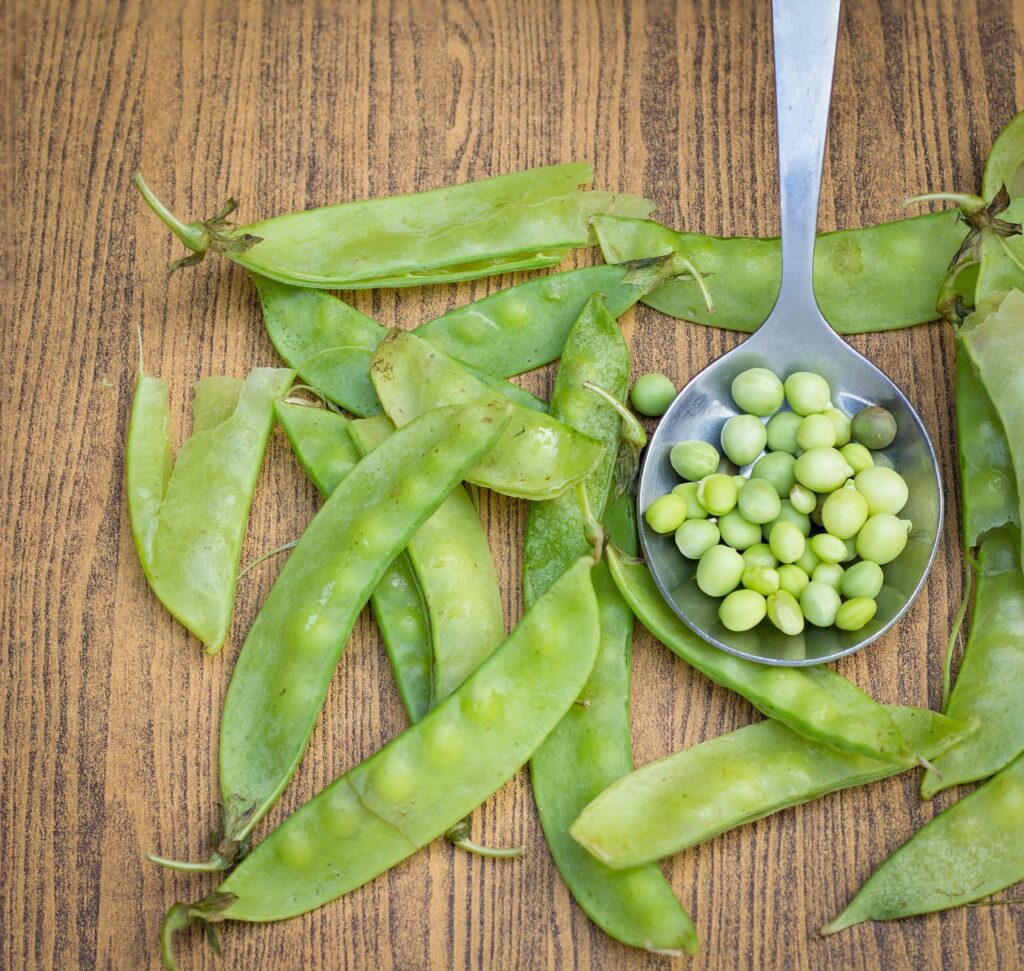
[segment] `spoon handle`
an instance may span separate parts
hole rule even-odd
[[[779,160],[782,254],[782,284],[772,323],[785,326],[788,339],[799,339],[804,326],[818,330],[821,322],[813,293],[812,272],[818,205],[836,46],[840,0],[773,0],[773,26]]]

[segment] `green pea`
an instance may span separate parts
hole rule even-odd
[[[670,462],[673,468],[681,478],[690,481],[697,481],[715,472],[718,467],[720,459],[719,453],[714,446],[707,442],[696,440],[682,441],[673,446],[670,452]]]
[[[892,469],[881,467],[872,467],[857,473],[853,481],[857,492],[863,496],[869,514],[886,513],[896,514],[902,510],[909,498],[909,490],[907,484],[901,475]]]
[[[897,430],[897,423],[891,412],[879,406],[870,406],[861,410],[853,419],[851,425],[853,437],[859,442],[870,449],[882,449],[888,447],[895,438]]]
[[[784,521],[790,522],[798,528],[804,537],[809,537],[811,530],[811,521],[808,515],[797,512],[788,499],[780,501],[780,516],[771,522],[764,525],[763,534],[766,540],[770,534],[771,530],[775,523]]]
[[[804,617],[796,597],[789,591],[782,589],[767,597],[766,612],[771,623],[782,632],[793,637],[804,630]]]
[[[845,572],[842,566],[837,563],[832,563],[822,562],[814,569],[811,579],[817,582],[824,583],[832,588],[838,593],[841,589],[841,584],[842,578]]]
[[[794,471],[795,457],[788,452],[780,451],[771,451],[757,459],[751,471],[751,479],[762,479],[768,481],[775,489],[780,498],[785,498],[796,481]]]
[[[748,522],[759,524],[769,522],[777,518],[781,511],[781,503],[779,495],[774,486],[763,478],[752,478],[747,480],[739,491],[737,504],[740,512]]]
[[[761,526],[750,522],[744,518],[739,510],[734,509],[728,513],[719,517],[718,526],[723,542],[737,550],[744,550],[759,543],[761,539]]]
[[[738,632],[748,630],[756,626],[766,616],[766,602],[765,597],[753,590],[744,589],[734,591],[724,598],[719,608],[719,617],[724,626],[730,630]]]
[[[848,568],[844,573],[841,585],[841,594],[848,599],[863,598],[873,599],[877,597],[882,588],[884,581],[884,572],[878,564],[868,560],[863,560]]]
[[[791,522],[783,520],[775,523],[772,527],[769,536],[769,545],[772,552],[781,563],[792,563],[798,560],[804,552],[805,546],[805,537],[799,528]]]
[[[802,416],[825,412],[831,408],[831,393],[828,383],[819,375],[809,372],[795,372],[786,379],[784,384],[785,396],[793,411]]]
[[[698,484],[697,497],[699,501],[710,514],[723,517],[735,507],[738,496],[738,490],[735,483],[730,476],[720,473],[716,473],[703,477]]]
[[[741,467],[752,463],[763,450],[767,441],[767,431],[761,420],[753,415],[745,414],[734,416],[726,421],[721,434],[722,450],[729,459]]]
[[[759,566],[770,568],[775,568],[778,562],[767,544],[762,542],[749,547],[741,553],[745,564],[748,568]]]
[[[877,610],[877,604],[873,599],[865,597],[857,597],[842,603],[836,614],[835,625],[842,630],[851,631],[861,630],[874,616]]]
[[[731,389],[733,400],[742,411],[755,416],[765,417],[774,414],[782,405],[784,398],[784,388],[780,379],[770,370],[763,368],[751,368],[739,374],[732,382]]]
[[[779,589],[787,592],[795,598],[799,596],[810,580],[809,576],[802,568],[795,564],[787,564],[779,567],[777,571],[779,578]]]
[[[842,539],[828,533],[820,533],[810,538],[811,549],[822,562],[828,564],[837,564],[843,560],[846,554],[846,545]]]
[[[663,534],[675,531],[686,519],[686,502],[682,497],[670,493],[656,500],[649,506],[644,515],[647,525],[656,532]]]
[[[897,558],[906,546],[908,534],[913,524],[908,520],[900,520],[894,514],[880,513],[870,517],[857,535],[856,544],[857,553],[865,560],[869,560],[881,565],[888,563]]]
[[[720,597],[732,592],[739,584],[744,568],[742,556],[736,550],[724,545],[716,545],[707,550],[700,559],[696,573],[696,581],[699,588],[709,596]]]
[[[780,586],[780,579],[778,571],[772,568],[756,566],[745,569],[741,577],[741,583],[744,588],[753,590],[764,596],[777,592]]]
[[[857,557],[856,546],[856,537],[849,537],[844,540],[846,547],[846,554],[840,562],[844,563],[853,561]]]
[[[796,561],[795,565],[798,566],[809,575],[811,574],[817,565],[821,562],[820,558],[816,555],[810,545],[808,544],[803,555]]]
[[[794,482],[789,491],[789,500],[795,510],[800,513],[808,515],[816,509],[817,505],[817,495],[811,490],[799,483]]]
[[[845,447],[851,440],[851,421],[839,408],[832,408],[823,413],[829,418],[833,425],[835,432],[835,447],[840,448]]]
[[[716,524],[706,519],[688,519],[677,528],[675,535],[676,545],[682,555],[689,559],[699,560],[707,550],[719,543],[720,539],[720,531]]]
[[[821,511],[822,524],[828,533],[845,540],[855,536],[867,520],[869,513],[869,504],[859,490],[843,488],[830,494],[824,501]]]
[[[732,474],[730,477],[735,485],[738,492],[744,487],[748,480],[746,477],[741,474]]]
[[[815,447],[804,452],[796,459],[794,470],[797,481],[814,491],[820,493],[830,493],[840,488],[849,477],[853,474],[853,470],[839,451],[830,447]]]
[[[705,519],[710,515],[700,502],[697,496],[698,488],[698,482],[685,482],[673,488],[672,493],[683,498],[686,504],[686,520]]]
[[[649,373],[641,376],[635,381],[631,390],[631,401],[636,411],[646,416],[657,417],[663,416],[676,396],[676,390],[674,385],[668,377],[659,373]]]
[[[812,580],[804,589],[800,596],[800,605],[803,615],[808,622],[818,627],[831,627],[834,623],[841,603],[839,594],[829,585]]]
[[[798,446],[803,450],[819,447],[832,447],[836,445],[836,431],[833,423],[826,414],[812,414],[803,419],[797,431],[796,438]]]
[[[875,464],[871,452],[864,446],[858,443],[850,442],[839,449],[841,453],[853,470],[855,474],[865,469],[870,468]]]
[[[770,450],[786,452],[793,454],[799,450],[796,439],[796,432],[803,420],[802,416],[792,411],[784,411],[776,414],[770,419],[767,425],[767,445]]]

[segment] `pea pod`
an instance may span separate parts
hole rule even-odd
[[[288,369],[255,368],[244,381],[223,377],[205,378],[196,384],[193,403],[194,425],[192,437],[182,446],[172,470],[166,382],[146,374],[140,367],[126,446],[126,478],[129,511],[138,554],[150,587],[168,610],[203,642],[210,654],[220,650],[227,635],[234,604],[240,554],[255,485],[272,424],[274,399],[286,392],[295,375]]]
[[[948,909],[977,900],[1024,879],[1024,840],[1020,839],[1024,823],[1024,756],[1019,757],[1001,773],[929,821],[875,871],[844,911],[823,928],[821,934],[831,934],[867,920],[885,920]]]
[[[763,713],[781,722],[799,734],[837,749],[907,768],[923,756],[903,735],[888,709],[873,700],[841,675],[826,667],[783,667],[764,665],[738,658],[711,646],[691,631],[672,611],[661,596],[645,564],[628,561],[619,551],[609,546],[606,556],[613,579],[639,620],[658,640],[710,679],[740,694]]]
[[[213,895],[193,905],[174,904],[163,923],[162,951],[167,967],[174,967],[170,935],[195,920],[272,921],[307,912],[367,882],[438,837],[502,786],[527,760],[577,698],[593,666],[599,642],[598,607],[590,577],[593,560],[587,556],[574,564],[528,612],[499,649],[446,700],[374,755],[336,780],[277,827],[221,884]],[[364,462],[404,435],[400,431]]]
[[[358,462],[361,456],[351,439],[349,431],[350,422],[341,415],[323,408],[279,400],[274,405],[276,415],[303,470],[325,499]]]
[[[730,829],[839,790],[886,778],[901,771],[898,766],[835,749],[801,736],[779,722],[769,719],[702,743],[646,765],[618,781],[587,806],[570,828],[573,837],[605,864],[614,867],[630,867],[654,861],[706,841]],[[910,744],[928,758],[947,750],[977,726],[976,720],[967,725],[926,709],[892,706],[886,708]]]
[[[467,480],[508,495],[535,500],[553,498],[591,471],[601,459],[604,450],[600,443],[551,417],[514,405],[513,417],[501,439],[467,475]],[[441,405],[468,402],[497,401],[494,393],[456,361],[412,334],[395,331],[378,348],[371,369],[375,387],[389,417],[400,427],[422,414]]]

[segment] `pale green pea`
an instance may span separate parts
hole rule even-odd
[[[708,442],[696,440],[682,441],[673,446],[670,452],[670,464],[680,477],[689,481],[697,481],[715,472],[719,465],[720,457],[718,450]]]
[[[817,498],[816,494],[805,486],[795,482],[789,490],[789,500],[795,510],[800,513],[808,515],[816,509],[817,505]]]
[[[781,563],[792,563],[799,559],[805,550],[805,537],[799,528],[791,522],[783,520],[775,523],[772,527],[769,537],[769,545],[772,552]]]
[[[866,597],[857,597],[847,601],[840,606],[836,614],[835,625],[843,630],[852,631],[860,630],[874,617],[878,607],[874,600]]]
[[[869,513],[869,504],[859,490],[844,488],[831,493],[824,501],[821,511],[822,525],[828,533],[843,540],[854,537],[867,520]]]
[[[659,373],[649,373],[641,376],[635,381],[631,390],[631,401],[636,411],[646,416],[653,417],[660,417],[666,412],[676,395],[676,390],[674,385],[668,377]]]
[[[670,493],[661,497],[649,506],[644,515],[647,525],[656,532],[664,534],[675,531],[684,521],[686,517],[686,501],[681,497]]]
[[[672,493],[683,498],[686,504],[686,520],[705,519],[710,515],[700,502],[697,496],[698,488],[698,482],[685,482],[673,488]]]
[[[836,445],[836,429],[830,418],[825,414],[812,414],[804,418],[797,430],[796,436],[797,444],[801,449],[806,450],[817,447],[832,447]]]
[[[814,569],[811,579],[818,582],[823,583],[831,587],[838,593],[841,589],[842,578],[845,572],[842,566],[837,563],[832,563],[822,562]]]
[[[838,449],[853,470],[855,475],[865,469],[873,467],[875,463],[871,453],[867,448],[859,443],[851,442]]]
[[[868,514],[887,513],[896,514],[902,510],[909,498],[909,489],[903,477],[896,471],[883,467],[872,467],[857,473],[854,479],[855,490],[864,498]]]
[[[751,473],[751,479],[762,479],[769,482],[773,486],[780,498],[785,498],[796,481],[794,472],[795,458],[787,452],[781,451],[772,451],[759,458],[754,464]]]
[[[734,416],[726,421],[721,434],[722,450],[729,459],[741,467],[752,463],[765,447],[767,439],[767,431],[761,420],[753,415],[745,414]]]
[[[716,524],[706,519],[689,519],[676,529],[675,538],[675,543],[681,554],[689,559],[699,560],[707,550],[719,543],[720,539],[720,531]]]
[[[740,488],[737,503],[739,511],[748,522],[761,524],[772,521],[778,517],[781,511],[781,503],[779,494],[771,483],[762,478],[751,478]]]
[[[786,564],[778,568],[779,584],[780,590],[784,590],[795,598],[799,597],[802,591],[807,585],[810,579],[808,575],[802,568],[795,564]]]
[[[897,424],[893,415],[886,409],[879,406],[870,406],[861,410],[853,419],[851,425],[853,437],[859,442],[870,449],[880,449],[888,447],[895,438],[897,430]]]
[[[884,581],[884,572],[878,564],[868,560],[863,560],[848,568],[843,575],[841,587],[841,592],[847,599],[864,598],[873,599],[877,597],[882,588]]]
[[[718,526],[723,542],[737,550],[744,550],[759,543],[761,539],[761,526],[750,522],[743,517],[739,510],[735,509],[718,518]]]
[[[770,418],[767,425],[767,446],[772,451],[779,451],[793,454],[799,450],[796,439],[796,432],[803,420],[802,416],[792,411],[778,412]]]
[[[766,611],[768,618],[774,626],[787,635],[794,636],[801,633],[804,628],[804,617],[797,599],[791,592],[781,589],[767,598]]]
[[[800,597],[800,606],[805,619],[814,626],[823,627],[829,627],[833,625],[841,603],[839,594],[831,587],[823,583],[812,580],[803,590]]]
[[[798,528],[804,537],[809,537],[811,530],[811,521],[809,516],[796,511],[788,499],[781,501],[780,516],[763,526],[763,535],[767,540],[774,525],[779,522],[790,522]]]
[[[797,560],[795,565],[801,568],[806,574],[810,575],[814,569],[821,561],[808,544],[804,553],[799,560]]]
[[[857,557],[856,546],[856,537],[851,537],[844,540],[846,547],[846,554],[840,562],[844,563],[851,562]]]
[[[724,596],[734,590],[739,584],[744,568],[742,556],[736,550],[724,545],[716,545],[707,550],[700,559],[696,573],[697,586],[706,594],[714,597]]]
[[[840,448],[845,447],[851,440],[851,421],[839,408],[832,408],[823,413],[829,418],[833,425],[836,434],[835,447]]]
[[[810,538],[810,545],[812,550],[822,563],[837,564],[843,560],[846,554],[846,545],[842,539],[828,533],[820,533]]]
[[[870,517],[857,535],[856,543],[857,553],[865,560],[869,560],[881,565],[888,563],[897,558],[906,546],[908,535],[912,525],[910,521],[898,519],[894,514],[881,513]]]
[[[735,508],[738,496],[738,490],[735,483],[730,476],[720,473],[716,473],[703,477],[698,484],[697,497],[699,501],[710,514],[718,516],[724,516]]]
[[[748,480],[746,477],[741,474],[732,474],[730,477],[736,486],[738,493],[744,486]]]
[[[793,411],[802,416],[825,412],[831,408],[831,393],[828,383],[819,375],[809,372],[793,372],[784,383],[785,396]]]
[[[753,590],[764,596],[777,592],[780,587],[780,579],[778,571],[772,568],[760,566],[746,568],[741,577],[741,584],[744,588]]]
[[[730,630],[738,632],[748,630],[756,626],[766,616],[766,604],[765,597],[753,590],[744,589],[734,591],[724,598],[719,608],[719,617],[724,626]]]
[[[796,480],[817,493],[830,493],[841,487],[854,472],[838,450],[830,447],[815,447],[804,452],[796,459],[794,470]]]
[[[772,568],[776,567],[778,561],[771,552],[770,547],[765,543],[761,542],[749,547],[741,553],[745,564],[748,568],[758,566]]]
[[[731,389],[733,399],[741,411],[757,416],[764,417],[774,414],[782,405],[784,398],[784,388],[780,379],[770,370],[763,368],[752,368],[740,373],[732,382]]]

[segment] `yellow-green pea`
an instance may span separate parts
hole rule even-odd
[[[710,443],[697,440],[690,440],[676,443],[670,451],[670,464],[680,477],[689,481],[697,481],[715,472],[719,465],[720,457],[718,450]]]
[[[887,513],[896,514],[902,510],[909,498],[909,489],[903,477],[896,471],[883,467],[872,467],[857,473],[854,479],[855,490],[864,497],[868,514]]]
[[[778,517],[781,512],[781,504],[780,497],[774,486],[768,481],[762,478],[751,478],[740,488],[737,503],[739,511],[748,522],[761,524],[772,521]]]
[[[641,376],[635,381],[631,390],[631,401],[636,411],[646,416],[653,417],[660,417],[666,412],[676,395],[676,390],[674,385],[668,377],[659,373],[649,373]]]
[[[806,540],[803,534],[799,528],[791,522],[783,520],[773,524],[769,537],[769,546],[772,552],[781,563],[792,563],[798,560],[804,552]]]
[[[843,560],[846,554],[846,545],[842,539],[828,533],[820,533],[810,538],[810,545],[813,552],[823,563],[838,564]]]
[[[823,413],[829,418],[833,425],[836,434],[835,447],[842,448],[850,442],[852,433],[851,428],[851,420],[839,409],[834,407]]]
[[[777,592],[780,586],[780,579],[778,571],[772,568],[756,566],[745,569],[741,577],[741,584],[744,588],[753,590],[764,596]]]
[[[877,610],[877,604],[873,599],[865,597],[857,597],[842,603],[836,614],[835,625],[842,630],[851,631],[861,630],[874,616]]]
[[[767,598],[766,613],[771,623],[782,632],[793,637],[804,630],[804,618],[800,605],[792,592],[781,589]]]
[[[796,432],[804,417],[792,411],[778,412],[770,418],[767,425],[767,446],[772,451],[779,451],[793,454],[799,450],[796,440]]]
[[[845,540],[855,536],[867,520],[869,513],[869,504],[863,495],[856,489],[842,488],[830,494],[824,501],[821,511],[822,525],[828,533]]]
[[[810,579],[808,575],[802,568],[795,564],[786,564],[778,568],[779,584],[780,589],[790,593],[794,598],[798,598]]]
[[[739,584],[744,568],[742,556],[736,550],[724,545],[716,545],[707,550],[700,559],[696,573],[696,581],[699,588],[709,596],[720,597],[732,592]]]
[[[874,459],[870,451],[864,446],[858,443],[851,442],[838,449],[853,470],[855,474],[874,466]]]
[[[836,434],[834,425],[826,414],[812,414],[803,419],[797,431],[796,438],[798,446],[803,450],[807,450],[817,447],[833,447],[836,443]]]
[[[803,615],[808,622],[818,627],[830,627],[835,623],[836,615],[841,604],[840,596],[834,589],[826,584],[812,580],[800,594],[800,605]]]
[[[808,515],[816,509],[817,505],[817,495],[805,486],[799,483],[794,482],[789,492],[789,500],[795,510],[800,513]]]
[[[844,540],[846,547],[846,554],[840,562],[845,563],[853,561],[857,557],[856,546],[856,537],[851,537]]]
[[[741,551],[761,542],[761,529],[760,525],[752,523],[745,519],[737,508],[718,518],[718,526],[723,543]]]
[[[716,473],[703,477],[698,484],[697,497],[702,506],[712,515],[721,516],[725,515],[734,509],[738,496],[738,490],[731,476],[720,473]]]
[[[686,519],[687,509],[685,500],[681,497],[672,493],[661,497],[649,506],[644,515],[646,521],[649,527],[656,532],[664,534],[675,531]]]
[[[752,415],[744,414],[734,416],[726,421],[721,434],[722,451],[732,461],[741,467],[752,463],[763,450],[767,440],[767,431],[760,419]]]
[[[845,572],[842,566],[837,563],[830,563],[822,562],[814,569],[811,580],[823,583],[833,588],[838,593],[841,589],[841,584],[842,578]]]
[[[793,411],[802,416],[824,412],[832,408],[830,387],[823,377],[811,372],[795,372],[786,378],[784,385],[785,396]]]
[[[836,448],[822,446],[809,449],[797,457],[794,467],[794,471],[797,481],[817,493],[830,493],[841,487],[854,471]]]
[[[873,599],[877,597],[882,588],[884,581],[884,574],[882,569],[878,564],[868,560],[863,560],[848,568],[844,573],[841,586],[841,592],[843,596],[850,599],[861,598]]]
[[[775,568],[778,562],[772,553],[769,546],[765,543],[759,543],[749,547],[742,552],[743,559],[747,568],[759,566],[770,568]]]
[[[870,517],[857,535],[856,542],[857,553],[865,560],[869,560],[881,565],[891,562],[901,554],[906,545],[909,532],[912,526],[911,521],[898,519],[894,514],[880,513]]]
[[[732,592],[723,600],[719,607],[719,617],[724,626],[730,630],[736,632],[748,630],[756,626],[766,616],[766,602],[765,597],[753,590],[744,589]]]
[[[672,494],[682,497],[686,504],[686,520],[705,519],[709,516],[707,511],[701,504],[697,496],[698,482],[684,482],[672,489]]]
[[[741,474],[734,474],[730,476],[736,486],[738,492],[741,490],[748,480],[746,477]]]
[[[861,410],[853,419],[851,423],[853,437],[859,442],[870,449],[882,449],[890,445],[895,438],[897,430],[897,424],[893,415],[887,409],[877,406],[870,406]]]
[[[720,531],[716,524],[706,519],[688,519],[675,531],[675,543],[681,554],[688,559],[699,560],[707,550],[719,543],[720,539]]]
[[[764,417],[774,414],[782,405],[784,398],[784,389],[781,380],[770,370],[763,368],[751,368],[740,373],[732,382],[731,389],[733,399],[740,410],[752,415]]]
[[[754,464],[751,470],[751,479],[761,479],[770,483],[781,498],[785,498],[796,481],[794,471],[795,457],[788,452],[780,451],[772,451],[760,457]]]
[[[804,537],[809,537],[811,530],[811,521],[808,515],[798,512],[792,505],[790,501],[786,499],[781,501],[779,518],[763,526],[763,535],[767,541],[772,528],[776,523],[785,521],[790,522],[798,528]]]

